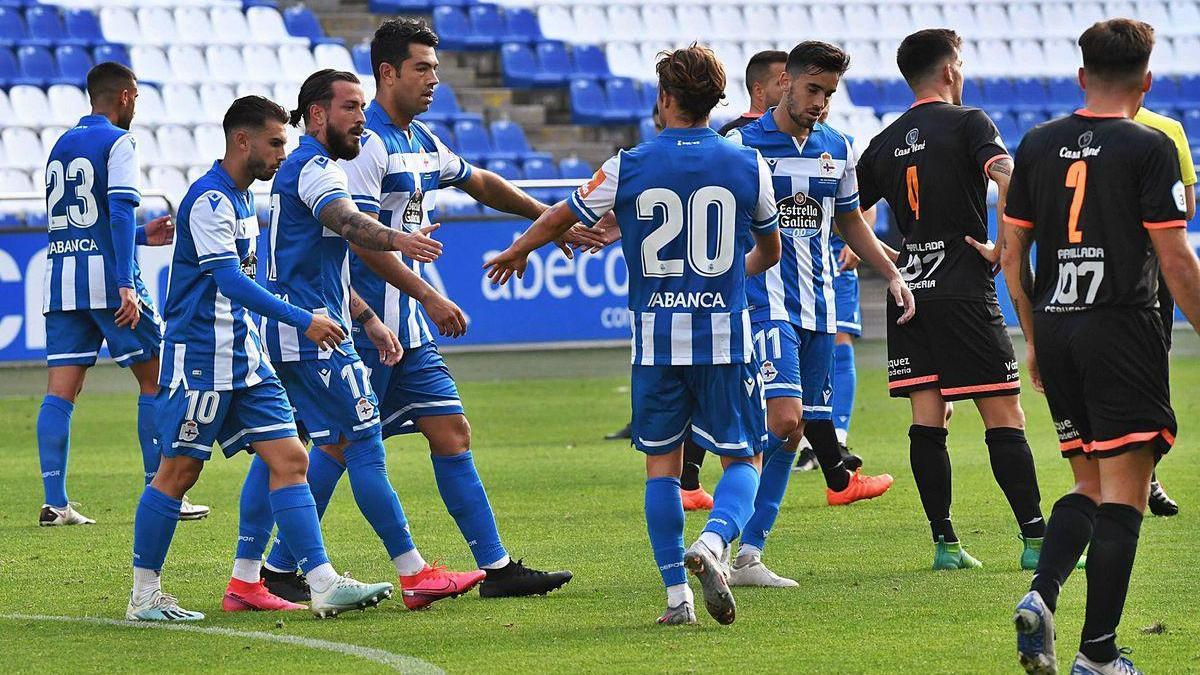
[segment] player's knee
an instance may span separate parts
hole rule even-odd
[[[296,450],[280,454],[274,458],[269,467],[271,473],[278,483],[285,484],[294,484],[306,481],[309,459],[308,455],[301,446],[297,446]]]
[[[163,457],[157,472],[152,482],[152,486],[167,495],[176,498],[181,498],[197,481],[203,467],[203,462],[186,456],[179,456],[175,457]]]
[[[1089,478],[1082,479],[1078,477],[1071,491],[1073,493],[1082,495],[1088,498],[1092,501],[1097,504],[1101,503],[1102,497],[1101,485],[1097,476],[1095,479]]]
[[[432,453],[441,456],[451,456],[464,453],[470,449],[472,438],[471,429],[468,419],[463,415],[450,415],[438,419],[437,428],[427,435]]]
[[[773,434],[782,439],[787,439],[797,432],[801,428],[802,418],[802,411],[791,408],[788,408],[783,410],[779,410],[769,416],[768,423],[768,427]]]

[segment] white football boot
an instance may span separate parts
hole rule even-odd
[[[39,514],[39,526],[47,527],[54,526],[83,525],[95,524],[94,520],[87,517],[75,510],[74,503],[69,503],[63,509],[44,504]]]

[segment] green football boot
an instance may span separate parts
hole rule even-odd
[[[1021,569],[1031,571],[1036,570],[1040,556],[1044,539],[1042,538],[1028,538],[1018,535],[1025,545],[1021,557]],[[1075,565],[1075,569],[1086,569],[1086,556],[1081,556]]]
[[[943,536],[939,536],[935,551],[935,556],[932,569],[936,571],[941,570],[969,569],[982,567],[982,563],[967,553],[963,548],[960,542],[947,543]]]

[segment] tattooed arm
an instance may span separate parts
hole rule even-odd
[[[993,274],[997,273],[1001,261],[1003,249],[1006,244],[1005,227],[1003,216],[1007,199],[1007,195],[1013,169],[1013,160],[1006,156],[1001,156],[990,163],[986,170],[987,176],[996,183],[998,190],[998,195],[996,207],[997,227],[997,236],[995,242],[979,242],[969,236],[965,237],[966,242],[975,248],[993,267]]]
[[[436,226],[428,226],[417,232],[405,232],[387,227],[374,218],[359,211],[349,198],[339,198],[330,202],[320,210],[319,219],[323,226],[341,236],[351,243],[366,249],[381,251],[400,251],[416,259],[427,262],[437,257],[441,251],[441,244],[427,236]]]

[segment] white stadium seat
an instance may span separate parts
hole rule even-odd
[[[828,4],[814,5],[811,10],[811,23],[801,25],[809,26],[813,25],[827,27],[826,39],[837,41],[849,37],[850,33],[842,7],[838,5]],[[790,21],[784,15],[786,10],[802,11],[802,7],[798,5],[784,5],[780,10],[780,22]],[[785,25],[798,25],[789,23]]]
[[[241,52],[241,59],[245,65],[242,75],[237,81],[273,83],[285,79],[282,73],[283,69],[278,57],[276,47],[263,45],[250,45],[243,48]],[[230,47],[226,49],[234,49]]]
[[[141,30],[134,13],[127,8],[117,7],[102,7],[99,13],[99,19],[102,32],[106,39],[116,43],[135,44],[141,41]]]
[[[223,119],[225,113],[235,98],[234,94],[230,86],[222,84],[215,84],[211,83],[203,85],[199,88],[199,96],[205,119],[215,122]]]
[[[603,7],[598,5],[583,4],[574,6],[572,13],[572,19],[574,24],[581,33],[600,36],[606,36],[613,32],[611,26],[621,25],[616,23],[610,24]],[[629,28],[622,27],[621,32],[629,31]]]
[[[240,8],[226,7],[216,7],[210,13],[210,19],[215,33],[220,39],[222,43],[236,45],[248,44],[256,42],[251,35],[245,16]]]
[[[157,47],[151,46],[136,45],[129,49],[133,68],[139,79],[152,82],[163,83],[174,79],[170,65],[164,52]]]
[[[226,45],[215,45],[204,48],[204,55],[205,67],[208,73],[208,81],[232,84],[253,75],[255,69],[249,68],[240,50],[234,46]]]
[[[34,183],[31,179],[30,173],[25,171],[13,168],[0,168],[0,192],[9,192],[22,193],[35,192]],[[0,147],[0,160],[5,156]]]
[[[753,35],[759,37],[753,33],[747,25],[742,11],[737,7],[725,5],[719,5],[712,8],[710,13],[712,25],[720,32],[712,38],[738,39],[743,36]]]
[[[47,93],[50,109],[52,113],[51,121],[57,124],[72,126],[83,116],[89,114],[90,105],[83,92],[77,87],[73,85],[58,84],[50,87]]]
[[[241,82],[237,84],[236,93],[236,98],[252,95],[257,95],[269,98],[273,97],[272,87],[270,83],[256,82]]]
[[[161,164],[160,152],[158,146],[157,140],[152,130],[135,124],[131,130],[136,140],[139,160],[143,167],[153,167]]]
[[[1169,26],[1173,28],[1177,35],[1195,35],[1200,32],[1200,3],[1189,1],[1182,1],[1176,0],[1170,3],[1169,9],[1171,18]]]
[[[766,5],[747,5],[742,14],[745,24],[749,26],[755,26],[755,36],[773,40],[787,36],[789,30],[780,22],[774,6]],[[716,22],[714,17],[714,25],[723,25]]]
[[[1056,0],[1048,0],[1040,4],[1042,18],[1043,36],[1055,36],[1068,37],[1073,35],[1077,37],[1081,31],[1076,30],[1074,17],[1070,7],[1067,3]]]
[[[282,66],[280,79],[299,83],[303,81],[317,69],[312,53],[307,46],[293,45],[279,46],[278,57]]]
[[[193,183],[207,173],[211,168],[211,164],[193,164],[187,168],[187,179],[189,183]]]
[[[669,6],[657,4],[648,4],[642,8],[642,16],[645,27],[645,37],[654,40],[664,40],[673,41],[679,38],[678,24],[673,9]]]
[[[156,138],[159,151],[160,164],[181,167],[185,167],[195,162],[198,156],[198,152],[189,129],[179,125],[165,125],[158,128]]]
[[[289,44],[299,44],[307,46],[310,41],[306,38],[298,37],[290,35],[278,10],[272,7],[262,6],[252,6],[246,10],[246,20],[254,41],[266,44],[278,45]]]
[[[170,196],[177,205],[186,194],[189,185],[185,177],[177,168],[166,166],[154,166],[147,171],[148,184],[154,189],[161,191]]]
[[[614,5],[608,9],[608,25],[622,27],[618,34],[628,36],[632,39],[644,39],[648,35],[641,13],[637,8],[627,5]]]
[[[313,47],[313,56],[317,69],[331,68],[339,71],[356,72],[350,52],[344,46],[336,44],[321,44]]]
[[[178,41],[183,44],[189,44],[201,46],[205,46],[221,41],[212,26],[208,11],[199,7],[177,7],[174,12],[175,24],[179,32]]]
[[[172,74],[172,81],[179,82],[199,83],[209,80],[211,76],[208,70],[204,54],[199,47],[186,45],[172,45],[167,48],[167,55]]]
[[[41,158],[48,158],[51,150],[62,135],[67,131],[67,127],[63,126],[48,126],[41,129],[39,136],[42,151]]]
[[[33,127],[39,127],[52,117],[46,95],[40,88],[28,85],[18,85],[10,88],[8,94],[12,109],[14,119],[18,124]]]
[[[699,6],[682,6],[675,10],[680,34],[685,40],[690,36],[702,36],[707,37],[717,35],[722,32],[716,29],[707,9]]]
[[[15,118],[8,95],[4,90],[0,89],[0,120],[10,120]]]
[[[281,82],[273,86],[270,98],[287,110],[291,110],[297,106],[300,87],[300,83],[288,82]]]
[[[560,5],[552,5],[548,6],[538,6],[537,15],[540,28],[544,37],[551,39],[571,40],[578,36],[570,9]]]
[[[206,120],[195,89],[192,85],[175,82],[164,86],[161,93],[165,112],[165,121],[175,124],[192,125]]]
[[[138,125],[145,125],[156,126],[166,121],[166,114],[160,90],[158,87],[145,84],[140,84],[136,108],[136,115],[135,120]]]
[[[218,124],[202,124],[195,127],[194,132],[194,141],[199,154],[197,158],[215,160],[223,156],[225,148],[225,139],[222,127]]]
[[[874,35],[893,35],[896,29],[882,21],[874,5],[866,4],[845,5],[843,12],[846,22],[841,32],[842,36],[849,38],[868,38]],[[904,11],[905,17],[903,22],[905,25],[910,21],[903,6],[897,6],[890,11]]]
[[[606,58],[611,72],[615,75],[629,77],[640,77],[644,71],[644,66],[638,49],[635,44],[627,42],[609,42],[605,47]]]
[[[7,127],[0,131],[0,139],[3,143],[8,165],[20,169],[33,170],[44,166],[46,159],[40,140],[34,131],[25,127]]]
[[[140,42],[144,44],[169,45],[180,42],[177,27],[173,16],[165,7],[144,7],[137,10],[137,18],[140,28]]]

